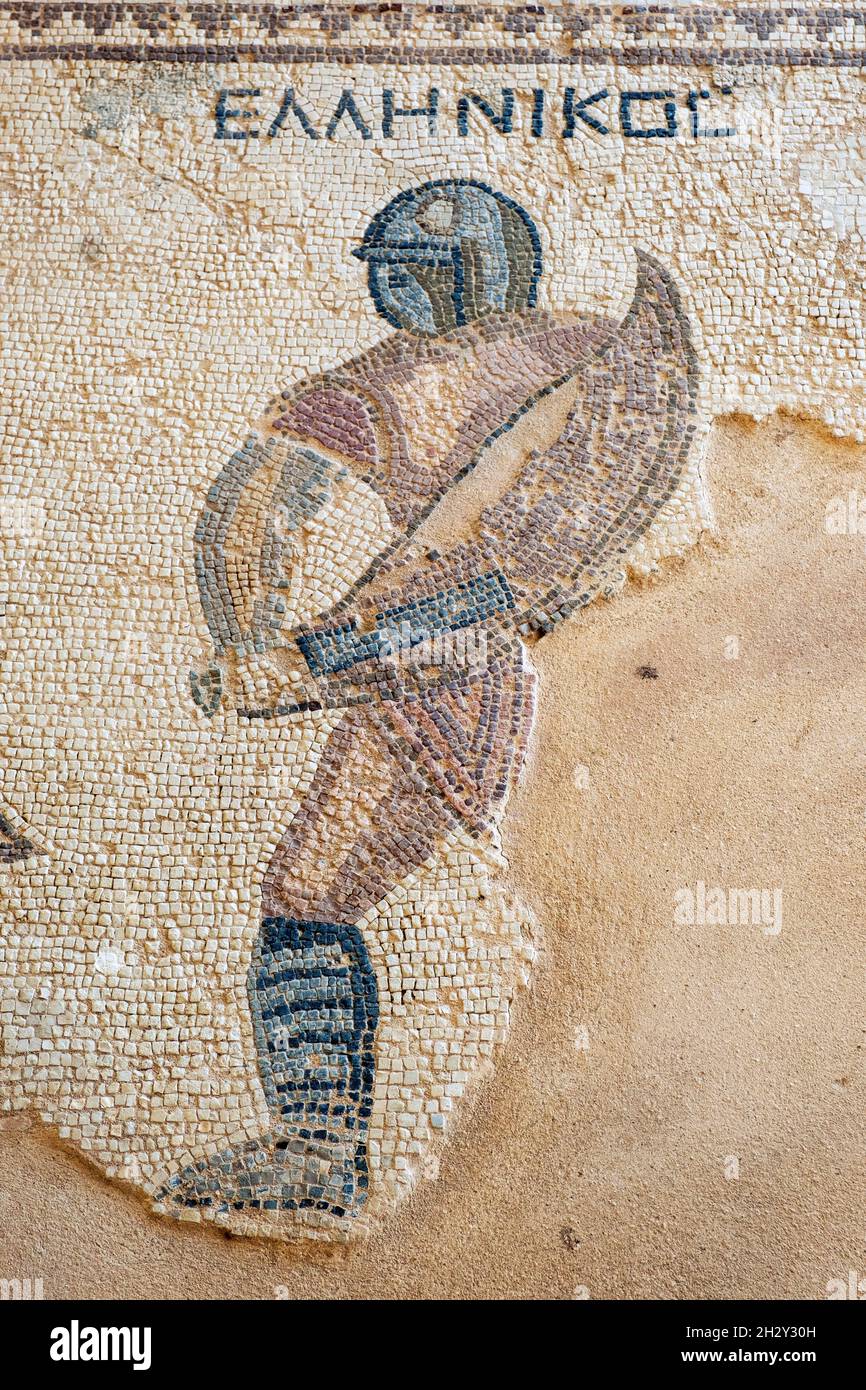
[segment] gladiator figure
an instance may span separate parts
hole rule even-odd
[[[263,879],[261,925],[247,984],[260,1074],[271,1122],[269,1133],[182,1170],[159,1193],[163,1207],[278,1214],[301,1223],[348,1229],[369,1191],[368,1136],[376,1065],[377,983],[359,923],[459,830],[478,838],[495,824],[520,769],[533,709],[533,678],[526,651],[560,622],[618,586],[626,558],[678,485],[694,433],[696,374],[688,323],[668,272],[638,249],[635,298],[622,321],[538,308],[541,244],[532,219],[515,201],[475,180],[451,178],[403,191],[375,216],[354,255],[365,265],[373,303],[393,331],[353,360],[284,392],[212,486],[195,534],[197,579],[215,653],[209,668],[192,677],[193,694],[206,715],[229,699],[243,719],[278,719],[321,709],[337,722]],[[350,498],[336,543],[314,549],[316,520],[343,495]]]

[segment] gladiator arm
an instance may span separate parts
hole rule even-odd
[[[196,577],[203,610],[214,646],[214,655],[204,670],[189,672],[192,697],[208,716],[216,712],[227,689],[259,683],[262,679],[304,687],[311,678],[300,653],[281,631],[292,562],[294,532],[321,508],[329,498],[328,474],[335,470],[334,462],[291,434],[254,433],[227,462],[209,492],[196,529],[194,547]],[[272,670],[271,653],[288,645],[301,669],[281,674]]]
[[[226,555],[226,541],[235,518],[239,500],[244,489],[266,460],[261,441],[253,434],[229,459],[208,491],[206,502],[197,522],[194,539],[195,571],[201,605],[217,655],[228,648],[243,645],[245,625],[239,619],[232,592]]]
[[[338,471],[340,464],[291,434],[254,434],[229,460],[210,489],[195,532],[195,568],[201,602],[217,654],[227,650],[239,656],[253,656],[286,642],[280,635],[283,592],[289,587],[289,566],[292,556],[294,534],[330,499],[329,476]]]

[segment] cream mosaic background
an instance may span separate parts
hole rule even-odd
[[[244,978],[258,922],[257,885],[331,727],[324,715],[262,728],[223,714],[206,724],[191,701],[186,674],[209,648],[192,573],[192,527],[208,484],[275,392],[373,345],[384,333],[352,251],[373,213],[401,189],[445,174],[480,178],[522,203],[540,226],[544,258],[540,305],[622,316],[633,292],[635,243],[648,247],[674,275],[692,321],[702,373],[701,423],[734,412],[762,419],[779,409],[810,416],[837,434],[864,441],[866,128],[856,99],[862,80],[847,71],[714,71],[713,82],[736,81],[735,95],[718,99],[719,121],[738,127],[735,138],[693,141],[685,134],[685,93],[708,77],[686,69],[595,67],[570,76],[582,92],[668,86],[677,93],[684,133],[675,141],[633,141],[580,129],[574,141],[527,138],[528,92],[544,87],[553,110],[565,84],[559,67],[466,69],[237,65],[212,69],[57,62],[7,67],[2,86],[2,355],[7,409],[2,441],[5,500],[19,520],[4,527],[3,808],[45,852],[1,871],[4,1106],[32,1110],[107,1172],[146,1187],[168,1166],[266,1122],[248,1020]],[[369,1211],[384,1210],[420,1176],[432,1177],[458,1101],[508,1034],[512,1001],[536,954],[529,914],[508,895],[498,836],[490,844],[452,843],[368,921],[385,1012],[371,1141],[381,1167]],[[273,141],[215,142],[212,111],[219,87],[261,87],[257,104],[272,117],[288,81],[322,125],[347,85],[378,132],[382,87],[393,87],[403,105],[422,105],[431,85],[440,89],[440,137],[428,137],[424,121],[402,119],[399,138],[362,142],[347,122],[332,143],[283,134]],[[684,487],[631,559],[636,579],[686,551],[713,519],[698,450]],[[512,136],[496,136],[479,117],[465,141],[455,137],[458,95],[514,86],[520,113]],[[417,997],[425,930],[447,946],[455,974]]]

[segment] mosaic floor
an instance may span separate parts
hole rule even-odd
[[[864,192],[847,174],[829,108],[847,99],[866,24],[824,10],[696,6],[662,22],[654,12],[560,7],[15,5],[0,11],[5,159],[5,480],[0,512],[6,637],[0,853],[4,1107],[33,1110],[109,1175],[135,1184],[162,1215],[289,1239],[345,1240],[394,1209],[419,1178],[435,1179],[442,1147],[506,1038],[545,928],[512,894],[500,837],[509,798],[532,769],[536,646],[632,581],[647,588],[713,524],[701,457],[714,415],[806,409],[833,430],[862,439]]]

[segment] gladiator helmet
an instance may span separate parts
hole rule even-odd
[[[541,269],[541,251],[537,229],[526,211],[510,198],[475,180],[454,178],[433,181],[401,193],[375,215],[354,255],[367,263],[369,286],[377,311],[394,326],[421,335],[444,334],[491,313],[533,308]]]

